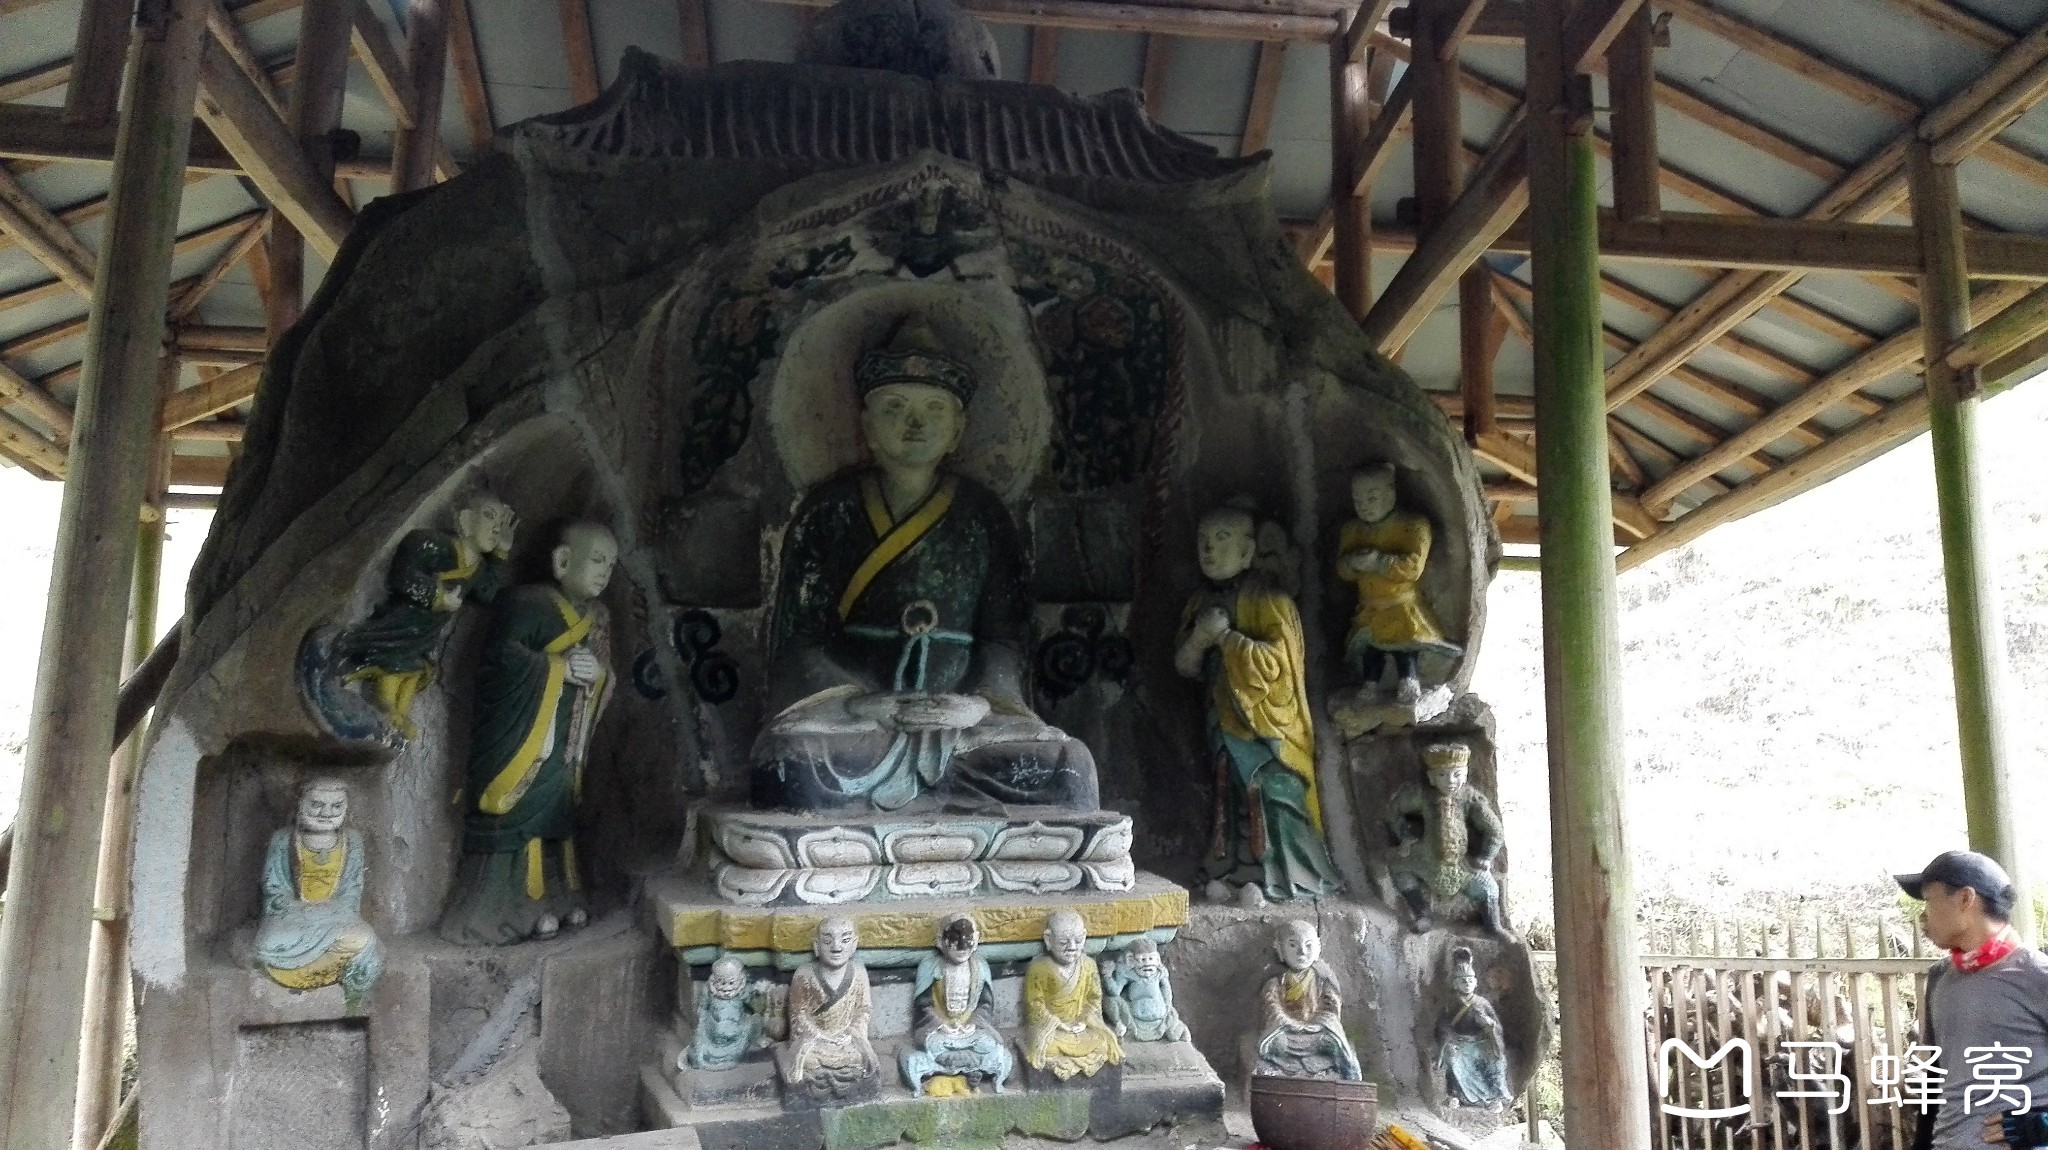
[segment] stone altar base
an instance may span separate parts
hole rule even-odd
[[[786,1111],[775,1105],[686,1106],[660,1065],[645,1066],[641,1074],[642,1102],[648,1125],[692,1132],[703,1150],[867,1150],[906,1142],[967,1150],[1002,1146],[1006,1137],[1023,1135],[1075,1142],[1085,1137],[1106,1140],[1139,1134],[1165,1123],[1221,1120],[1224,1084],[1189,1043],[1126,1043],[1126,1059],[1116,1076],[1100,1074],[1078,1089],[1072,1081],[1055,1090],[1030,1090],[1014,1075],[1008,1092],[1000,1096],[984,1090],[968,1097],[936,1098],[913,1096],[894,1071],[899,1041],[876,1041],[877,1052],[886,1065],[878,1098],[849,1105]]]
[[[1079,892],[1131,891],[1137,876],[1129,854],[1133,832],[1130,818],[1112,811],[1078,812],[1052,807],[1005,807],[993,813],[948,811],[898,812],[833,812],[834,825],[820,826],[817,814],[759,811],[741,807],[713,807],[705,815],[710,870],[718,893],[730,903],[760,906],[836,905],[861,901]]]

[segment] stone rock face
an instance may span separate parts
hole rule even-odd
[[[473,1082],[447,1089],[431,1100],[421,1130],[421,1150],[506,1150],[566,1141],[571,1135],[569,1113],[540,1080],[538,1042],[530,1037]]]
[[[999,61],[995,41],[984,24],[949,0],[844,0],[812,20],[797,53],[799,63],[837,65],[900,72],[929,79],[999,79]]]

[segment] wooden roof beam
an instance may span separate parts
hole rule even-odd
[[[81,296],[90,298],[96,258],[63,223],[38,201],[4,167],[0,167],[0,226],[35,259]]]
[[[248,214],[248,218],[239,224],[240,231],[209,267],[178,295],[173,297],[167,318],[172,324],[180,323],[194,313],[206,297],[233,268],[244,260],[251,249],[263,240],[265,212],[257,210]]]
[[[1350,23],[1344,26],[1346,59],[1353,64],[1363,62],[1368,47],[1379,33],[1381,24],[1389,20],[1394,0],[1361,0],[1355,12],[1349,17]]]
[[[72,123],[103,125],[115,122],[134,13],[134,0],[82,0],[64,107],[65,118]]]
[[[1166,3],[1103,3],[1098,0],[958,0],[961,7],[990,23],[1023,25],[1042,28],[1153,33],[1212,39],[1329,43],[1342,24],[1324,5],[1231,6],[1225,1],[1196,0],[1186,5]],[[802,7],[828,7],[835,0],[767,0]],[[1383,9],[1386,0],[1368,0]]]
[[[472,155],[479,155],[490,148],[496,132],[496,120],[487,86],[484,79],[469,0],[447,0],[449,63],[463,110]],[[683,49],[680,57],[689,66],[700,69],[708,66],[708,36],[702,0],[678,0],[683,32]]]
[[[231,370],[212,379],[172,393],[165,401],[161,426],[164,431],[171,432],[217,415],[253,398],[262,377],[263,363],[254,363]]]
[[[1157,123],[1163,118],[1165,86],[1173,55],[1171,38],[1163,34],[1147,34],[1144,39],[1144,55],[1141,69],[1140,86],[1147,115]]]
[[[1239,156],[1253,155],[1266,149],[1277,105],[1277,99],[1285,67],[1287,44],[1283,41],[1266,41],[1260,43],[1252,86],[1238,152]]]
[[[602,87],[588,0],[558,0],[558,11],[569,75],[572,100],[577,104],[591,103],[601,95]]]
[[[362,66],[400,129],[414,128],[417,123],[417,94],[413,80],[407,72],[402,52],[392,41],[387,30],[368,0],[353,0],[350,32],[352,55]]]
[[[1480,436],[1473,449],[1475,454],[1506,472],[1513,478],[1534,487],[1537,481],[1535,452],[1529,446],[1503,433],[1495,432]],[[1657,522],[1645,513],[1636,500],[1622,493],[1614,493],[1612,517],[1616,526],[1637,540],[1646,539],[1656,534],[1659,529]]]
[[[1929,24],[1988,51],[1999,52],[2009,47],[2017,38],[2013,33],[1948,0],[1887,0]]]
[[[315,170],[282,120],[251,82],[216,43],[209,43],[201,58],[199,115],[235,158],[265,197],[287,217],[320,256],[331,261],[352,224],[351,214],[335,194],[327,178]]]
[[[706,0],[676,0],[680,31],[680,50],[678,58],[688,67],[701,70],[711,67],[713,60]],[[458,0],[466,6],[467,0]]]
[[[1057,26],[1046,25],[1031,28],[1030,37],[1027,82],[1038,85],[1052,85],[1056,76],[1059,30]]]

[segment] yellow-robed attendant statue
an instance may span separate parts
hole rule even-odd
[[[1189,603],[1176,652],[1176,667],[1183,676],[1208,680],[1209,741],[1216,773],[1216,828],[1205,870],[1210,878],[1233,884],[1256,884],[1269,899],[1313,898],[1339,889],[1340,883],[1325,844],[1315,776],[1315,740],[1306,689],[1303,629],[1294,602],[1252,570],[1257,551],[1255,518],[1248,509],[1230,504],[1205,516],[1198,529],[1199,565],[1212,586]]]
[[[592,732],[611,695],[608,614],[599,598],[609,581],[619,548],[610,530],[596,523],[569,524],[551,555],[553,582],[519,587],[502,595],[495,607],[476,678],[465,802],[464,844],[454,897],[439,926],[443,939],[465,945],[497,945],[553,936],[564,925],[575,927],[587,921],[575,851],[575,813]]]
[[[1106,1066],[1123,1062],[1122,1043],[1104,1021],[1102,988],[1096,964],[1086,957],[1086,926],[1077,912],[1059,909],[1048,917],[1043,939],[1046,953],[1033,959],[1027,970],[1024,990],[1025,1062],[1035,1070],[1048,1071],[1059,1081],[1094,1076]]]
[[[1396,700],[1406,704],[1421,699],[1419,655],[1427,651],[1455,659],[1463,650],[1448,640],[1420,597],[1418,587],[1428,563],[1433,543],[1433,529],[1427,517],[1396,505],[1395,466],[1387,462],[1360,470],[1351,480],[1355,516],[1340,529],[1336,574],[1357,587],[1358,601],[1346,642],[1347,661],[1368,689],[1378,685],[1390,657],[1397,672]]]

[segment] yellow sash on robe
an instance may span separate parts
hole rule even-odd
[[[1319,833],[1323,828],[1316,777],[1313,722],[1305,684],[1305,652],[1303,630],[1297,610],[1289,597],[1254,583],[1246,583],[1233,600],[1232,629],[1218,645],[1223,672],[1213,688],[1219,727],[1227,734],[1272,745],[1279,763],[1302,778],[1306,788],[1305,800],[1311,823]]]
[[[346,839],[338,839],[334,848],[323,855],[304,846],[294,837],[294,857],[299,899],[305,902],[324,902],[332,896],[339,882],[346,860]]]
[[[544,648],[548,663],[540,704],[525,737],[506,765],[488,786],[479,800],[479,809],[487,814],[504,815],[514,808],[532,783],[538,766],[543,760],[566,679],[566,652],[589,634],[597,613],[595,609],[579,616],[570,601],[558,591],[551,591],[555,604],[567,626],[566,630]]]
[[[850,579],[837,605],[839,619],[845,620],[860,597],[884,569],[922,539],[947,513],[957,492],[958,480],[947,476],[919,508],[898,525],[893,523],[877,479],[871,474],[863,476],[861,482],[864,507],[879,541]]]
[[[1414,648],[1446,643],[1439,626],[1419,599],[1418,586],[1432,548],[1433,529],[1428,518],[1399,508],[1377,523],[1350,520],[1340,531],[1338,553],[1341,558],[1359,550],[1373,550],[1394,557],[1382,571],[1343,577],[1357,586],[1359,599],[1350,627],[1366,634],[1377,647]]]
[[[481,556],[472,553],[466,541],[458,538],[455,543],[457,567],[435,575],[437,587],[432,609],[437,612],[447,612],[455,610],[455,606],[448,605],[446,598],[450,585],[469,579],[477,573],[481,564]]]
[[[1050,958],[1041,955],[1028,966],[1025,985],[1027,1060],[1035,1067],[1052,1069],[1061,1080],[1078,1073],[1091,1076],[1105,1065],[1123,1062],[1123,1049],[1117,1037],[1103,1022],[1101,1011],[1102,991],[1095,963],[1084,956],[1078,960],[1074,979],[1070,986]],[[1085,1025],[1083,1033],[1074,1033],[1060,1028],[1056,1023]]]

